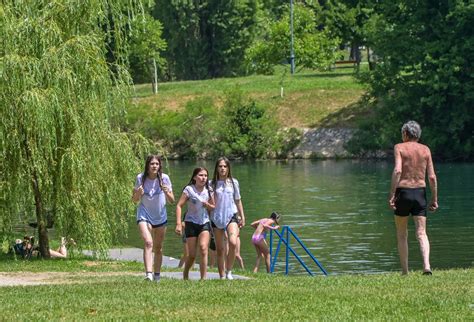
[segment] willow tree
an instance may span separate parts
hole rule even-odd
[[[20,214],[33,214],[37,220],[40,251],[44,257],[49,258],[49,242],[46,215],[52,214],[56,232],[77,238],[83,246],[102,251],[126,231],[130,199],[131,172],[137,171],[137,160],[133,153],[129,137],[119,130],[119,122],[127,96],[129,78],[121,60],[125,54],[123,41],[127,23],[140,6],[135,1],[101,0],[67,1],[4,1],[0,6],[0,106],[1,131],[0,136],[1,199],[0,228],[4,243]],[[106,45],[113,36],[113,55],[115,59],[113,65],[106,60]]]

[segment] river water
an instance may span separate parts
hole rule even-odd
[[[385,161],[333,160],[320,161],[304,160],[288,161],[232,162],[232,174],[239,180],[247,224],[241,231],[242,254],[247,269],[252,269],[255,259],[255,251],[250,241],[253,230],[248,224],[257,219],[268,216],[273,210],[282,213],[282,224],[290,226],[330,274],[365,273],[377,273],[399,270],[393,214],[387,205],[387,197],[393,164]],[[435,269],[473,266],[474,257],[474,163],[442,163],[435,164],[438,177],[440,210],[428,214],[428,234],[431,244],[431,265]],[[206,166],[212,175],[214,164],[209,162],[198,162],[170,161],[164,172],[170,174],[176,199],[189,179],[194,166]],[[175,206],[168,206],[169,223],[164,248],[165,255],[179,257],[182,250],[181,239],[174,234],[175,220]],[[409,269],[422,270],[422,262],[414,232],[414,225],[410,219],[409,232]],[[129,236],[125,243],[138,247],[143,247],[135,225],[132,220]],[[291,244],[315,273],[318,268],[293,240]],[[305,271],[294,258],[290,255],[290,273],[301,274]],[[279,273],[283,270],[284,251],[282,251],[276,268]]]

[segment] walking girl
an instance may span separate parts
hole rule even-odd
[[[207,274],[208,252],[210,237],[210,231],[209,212],[214,209],[214,202],[208,182],[208,172],[206,168],[199,167],[194,169],[188,185],[184,188],[180,198],[177,203],[176,210],[176,227],[175,231],[178,235],[182,235],[182,209],[186,204],[187,208],[184,220],[185,224],[184,232],[186,239],[186,244],[188,253],[185,262],[183,273],[183,279],[189,279],[189,271],[196,257],[197,249],[200,251],[200,275],[201,279],[205,279]]]
[[[166,203],[174,203],[175,199],[173,194],[171,181],[168,175],[162,173],[162,163],[159,155],[150,155],[146,158],[144,172],[137,175],[132,197],[133,202],[138,203],[136,218],[141,238],[144,242],[143,256],[145,269],[145,279],[152,281],[159,281],[162,262],[162,251],[164,238],[166,230],[167,218]],[[152,252],[154,255],[154,261]]]
[[[233,279],[232,270],[235,259],[239,233],[239,229],[245,225],[245,217],[242,204],[238,180],[232,177],[230,162],[226,157],[221,157],[216,162],[212,181],[211,183],[214,193],[216,205],[212,215],[212,225],[215,236],[217,255],[218,270],[221,278]],[[227,256],[225,250],[225,233],[227,232],[228,249]]]

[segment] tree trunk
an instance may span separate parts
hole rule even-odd
[[[27,142],[26,135],[23,141],[23,147],[28,164],[31,164],[31,181],[34,195],[35,203],[36,216],[37,222],[39,242],[39,249],[40,253],[43,258],[50,258],[50,254],[49,241],[47,229],[46,215],[44,209],[37,173],[34,167],[32,158],[29,147]],[[23,133],[27,132],[21,129]]]
[[[153,63],[153,76],[152,87],[153,94],[157,94],[158,90],[158,83],[157,70],[156,61],[154,57],[152,61]]]
[[[48,236],[46,215],[44,209],[42,202],[37,175],[35,170],[33,170],[32,178],[32,182],[34,194],[35,202],[36,215],[38,227],[39,245],[39,249],[40,253],[43,258],[50,258],[49,238]]]
[[[370,53],[370,49],[367,45],[367,60],[370,72],[371,71],[375,69],[375,61],[373,61],[372,62]]]
[[[350,55],[351,60],[356,61],[357,66],[357,70],[359,70],[361,59],[361,53],[360,51],[358,42],[354,41],[351,46],[351,50]]]

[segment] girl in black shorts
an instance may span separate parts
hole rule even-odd
[[[189,279],[189,271],[193,264],[196,256],[197,250],[199,248],[201,258],[200,261],[200,271],[201,279],[205,279],[207,274],[208,249],[210,238],[210,231],[209,212],[214,209],[214,203],[208,182],[208,172],[206,168],[199,167],[194,169],[192,176],[188,184],[183,190],[182,194],[177,204],[176,211],[176,227],[175,231],[178,235],[182,235],[182,224],[181,219],[182,213],[182,209],[186,204],[187,208],[185,218],[185,232],[187,250],[188,252],[183,272],[183,279]]]

